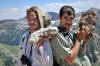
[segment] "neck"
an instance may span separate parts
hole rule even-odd
[[[31,33],[35,32],[36,31],[40,29],[30,29]]]
[[[65,26],[64,28],[61,24],[60,27],[65,31],[70,31],[70,29],[68,30]]]

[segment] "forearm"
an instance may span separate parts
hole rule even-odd
[[[83,43],[82,48],[82,53],[85,54],[86,52],[86,48],[87,44],[85,43]]]
[[[70,64],[74,64],[73,63],[78,53],[80,47],[80,43],[77,39],[74,46],[73,46],[71,55],[65,59],[66,62]]]
[[[77,39],[74,46],[72,49],[71,57],[74,59],[75,59],[78,53],[80,47],[80,43]]]

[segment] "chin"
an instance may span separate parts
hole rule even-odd
[[[68,30],[71,28],[67,26],[68,27],[64,27]]]
[[[30,27],[30,29],[37,29],[34,27]]]

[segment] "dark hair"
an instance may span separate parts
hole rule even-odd
[[[73,7],[69,6],[65,5],[67,6],[63,6],[60,10],[59,15],[61,18],[63,15],[63,13],[67,13],[69,15],[73,14],[75,18],[75,11]]]

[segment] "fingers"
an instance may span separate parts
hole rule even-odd
[[[41,57],[41,52],[39,48],[37,48],[39,56],[40,55]]]
[[[89,44],[87,43],[93,38],[94,34],[95,33],[90,33],[87,37],[84,42],[85,44]]]
[[[77,36],[78,40],[83,40],[87,43],[93,38],[94,34],[95,33],[91,32],[89,26],[85,25],[87,26],[83,25],[85,26],[82,26],[81,31],[79,27],[77,30]]]
[[[50,36],[46,38],[43,38],[44,42],[46,40],[50,40],[51,36]]]
[[[43,43],[45,40],[49,40],[51,37],[50,35],[49,37],[41,39],[37,42],[37,47],[38,53],[41,57],[41,53],[39,49],[39,48]]]
[[[89,26],[86,25],[82,26],[81,30],[79,27],[77,31],[79,33],[80,32],[84,33],[84,31],[87,35],[88,34],[90,33],[89,29],[90,30]]]
[[[85,28],[84,28],[80,30],[80,28],[78,28],[77,33],[83,35],[85,32],[86,34],[86,32]]]
[[[85,24],[84,26],[82,26],[83,31],[86,27]]]
[[[94,35],[94,33],[89,33],[87,37],[89,39],[91,39]]]
[[[41,39],[35,44],[37,44],[37,48],[38,48],[43,44],[43,40]]]
[[[77,31],[77,36],[78,40],[82,40],[86,37],[86,33],[85,26],[83,26],[82,30],[81,28],[81,31],[79,27]]]
[[[37,45],[38,50],[39,49],[40,46],[44,44],[42,43],[46,40],[48,40],[52,37],[50,35],[49,37],[41,39],[36,43]],[[38,51],[39,53],[40,55],[40,52]]]

